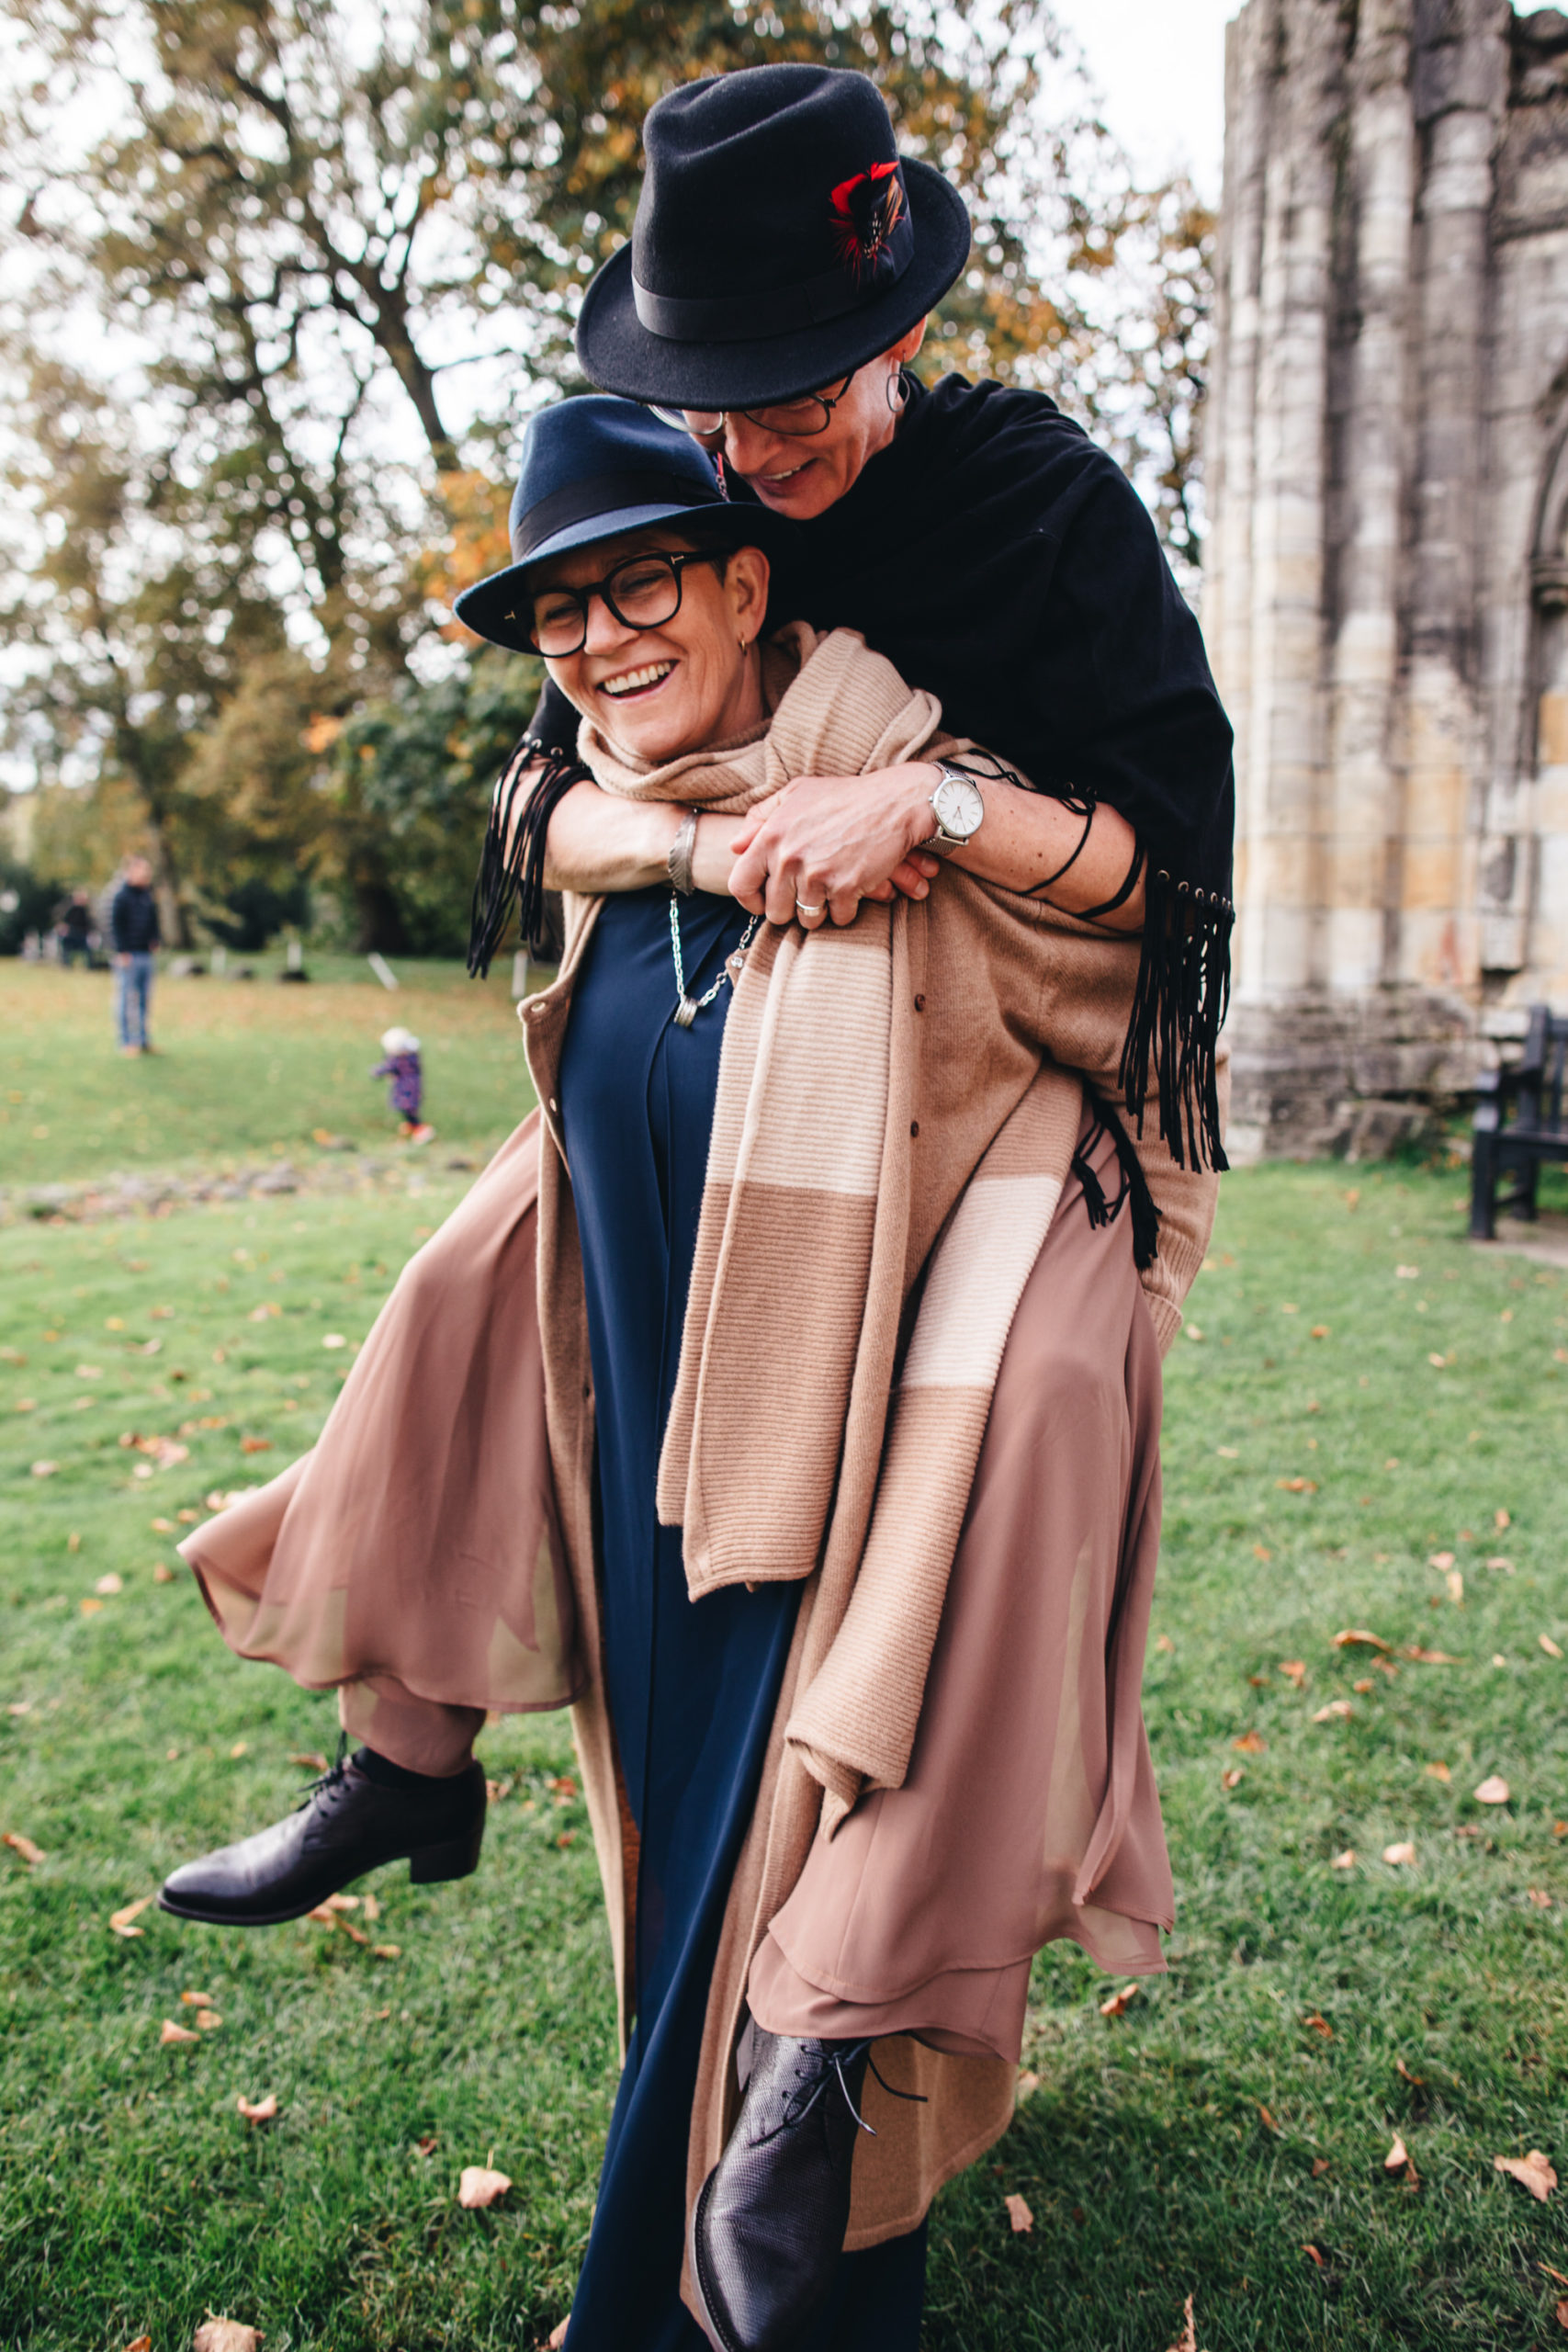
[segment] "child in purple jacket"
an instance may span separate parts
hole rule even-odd
[[[402,1136],[412,1145],[423,1145],[433,1139],[436,1130],[421,1117],[423,1082],[419,1039],[404,1027],[393,1026],[383,1034],[380,1043],[385,1058],[371,1073],[372,1078],[390,1078],[390,1107],[400,1117]]]

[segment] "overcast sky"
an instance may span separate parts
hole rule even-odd
[[[1057,19],[1080,41],[1091,76],[1103,95],[1107,124],[1145,177],[1160,177],[1179,167],[1189,170],[1205,198],[1217,202],[1221,179],[1224,26],[1238,11],[1239,0],[1053,0]]]

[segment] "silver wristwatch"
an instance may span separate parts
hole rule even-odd
[[[938,760],[939,780],[929,799],[936,820],[936,829],[931,837],[916,845],[920,851],[942,856],[967,843],[978,831],[985,815],[985,800],[976,781],[961,767]]]

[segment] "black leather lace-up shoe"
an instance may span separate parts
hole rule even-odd
[[[870,2042],[777,2038],[752,2023],[742,2049],[745,2098],[729,2143],[699,2194],[692,2224],[692,2266],[710,2340],[717,2352],[791,2352],[825,2302],[833,2282],[848,2223],[853,2145],[864,2124],[858,2110]]]
[[[180,1867],[164,1883],[160,1906],[179,1917],[214,1924],[266,1925],[302,1917],[364,1873],[390,1861],[407,1857],[413,1883],[428,1883],[460,1878],[476,1870],[482,1842],[487,1798],[483,1770],[474,1761],[462,1773],[418,1792],[382,1786],[342,1758],[312,1786],[301,1806],[285,1820]]]

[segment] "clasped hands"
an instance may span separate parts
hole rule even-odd
[[[863,899],[888,902],[896,893],[923,899],[941,862],[916,848],[936,830],[930,798],[940,774],[931,763],[909,763],[866,776],[808,776],[793,780],[742,817],[729,845],[736,859],[728,883],[731,895],[750,911],[780,925],[797,921],[806,929],[852,923]]]

